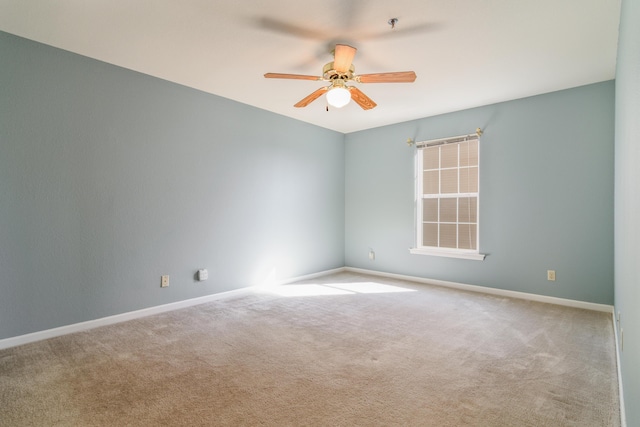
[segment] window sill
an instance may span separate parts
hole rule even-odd
[[[449,251],[437,250],[421,248],[410,248],[409,251],[412,254],[434,256],[454,258],[476,260],[483,261],[487,255],[473,252]]]

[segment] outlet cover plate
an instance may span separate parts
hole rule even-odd
[[[161,287],[168,287],[169,285],[169,275],[165,275],[161,276]]]

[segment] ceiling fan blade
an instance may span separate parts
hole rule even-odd
[[[315,91],[295,104],[294,107],[299,108],[305,107],[318,98],[328,90],[328,87],[323,87]]]
[[[356,87],[350,86],[348,88],[351,94],[351,97],[362,109],[367,110],[375,108],[377,104]]]
[[[305,27],[269,17],[262,17],[255,20],[258,26],[264,29],[295,37],[317,40],[325,40],[329,35],[328,33],[311,29]]]
[[[337,72],[341,73],[345,73],[349,71],[357,50],[356,48],[346,45],[337,44],[335,48],[334,61],[334,68]]]
[[[305,80],[311,80],[315,81],[322,80],[322,78],[317,76],[305,75],[292,74],[280,73],[268,73],[264,74],[265,79],[266,78],[292,79]]]
[[[360,75],[355,77],[355,80],[361,83],[395,83],[410,82],[414,82],[416,78],[416,75],[414,71],[407,71],[403,72],[376,73]]]

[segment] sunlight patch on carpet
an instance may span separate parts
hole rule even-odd
[[[268,289],[268,292],[271,293],[286,297],[318,296],[333,295],[344,295],[353,294],[355,293],[343,290],[320,285],[309,284],[311,285],[288,285],[280,286]]]
[[[372,282],[349,282],[347,283],[306,284],[286,285],[269,288],[268,292],[281,296],[288,297],[302,297],[335,295],[372,294],[386,293],[415,292],[415,290],[407,288]]]

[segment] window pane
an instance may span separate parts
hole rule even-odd
[[[458,144],[450,144],[441,146],[441,163],[440,167],[445,168],[458,167]]]
[[[459,224],[459,249],[476,249],[476,244],[477,240],[476,236],[477,230],[477,226],[474,224]]]
[[[477,251],[478,226],[479,186],[479,142],[475,140],[453,143],[420,149],[422,166],[420,170],[423,191],[418,221],[421,235],[417,237],[423,247],[436,247],[452,250],[468,250]]]
[[[441,198],[440,201],[440,222],[456,222],[457,214],[457,198]]]
[[[438,221],[438,198],[428,198],[423,200],[423,221],[436,222]]]
[[[439,147],[434,147],[430,148],[422,149],[423,153],[423,169],[427,170],[428,169],[435,169],[439,168]]]
[[[458,192],[458,169],[451,169],[449,170],[442,170],[441,173],[442,184],[441,187],[441,193],[445,194],[456,193]]]
[[[423,174],[423,194],[439,194],[439,170],[434,171],[425,171]]]
[[[440,224],[440,247],[451,248],[456,248],[457,244],[457,239],[456,232],[457,226],[454,224]]]
[[[477,197],[472,197],[468,198],[464,197],[459,199],[458,210],[458,221],[465,223],[477,223]]]
[[[423,226],[423,239],[422,246],[429,246],[436,247],[438,239],[438,224],[424,223]]]
[[[478,166],[478,144],[477,140],[473,140],[475,141],[465,142],[460,144],[460,166]]]
[[[460,193],[474,193],[478,192],[478,168],[476,165],[475,167],[465,168],[460,169]]]

